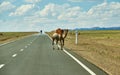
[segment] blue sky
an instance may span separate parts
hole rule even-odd
[[[0,32],[19,31],[37,31],[41,30],[41,29],[45,31],[49,31],[53,30],[57,28],[70,28],[68,29],[80,28],[99,27],[116,27],[120,26],[120,0],[0,0]]]

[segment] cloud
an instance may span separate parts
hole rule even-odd
[[[40,15],[40,17],[52,18],[51,19],[53,18],[54,19],[60,20],[58,21],[64,20],[68,21],[69,19],[73,19],[78,17],[80,15],[84,15],[81,13],[83,13],[80,7],[78,6],[73,6],[75,7],[68,5],[70,4],[57,5],[59,4],[49,3],[51,4],[46,5],[43,9],[36,13]]]
[[[105,3],[107,2],[100,4],[99,4],[95,6],[94,6],[87,11],[84,11],[80,9],[82,8],[78,6],[74,6],[74,7],[69,5],[68,7],[64,7],[63,5],[59,6],[61,5],[55,5],[50,8],[47,8],[50,10],[45,11],[45,15],[49,15],[53,13],[58,14],[54,16],[57,18],[56,19],[60,22],[66,24],[74,24],[79,26],[79,24],[82,28],[82,26],[85,27],[92,27],[97,26],[106,27],[116,25],[116,26],[120,26],[119,23],[120,25],[120,20],[119,22],[120,16],[120,3],[118,2]],[[54,8],[54,9],[51,13],[51,10],[49,9]],[[47,9],[46,7],[45,9]],[[49,16],[48,17],[49,19]]]
[[[69,0],[67,1],[74,2],[95,2],[100,0]]]
[[[37,3],[43,1],[41,0],[24,0],[28,3]]]
[[[38,12],[37,12],[40,16],[47,17],[45,16],[49,17],[48,16],[54,17],[60,14],[62,10],[63,12],[68,6],[69,8],[69,4],[58,5],[56,4],[51,3],[47,5],[46,5],[43,9]]]
[[[0,5],[0,13],[7,11],[8,11],[15,8],[16,6],[10,3],[10,2],[4,1],[6,2],[2,2]]]
[[[33,12],[31,13],[31,9],[32,11],[35,7],[34,8],[34,4],[29,4],[23,5],[19,7],[13,12],[12,12],[10,16],[19,16],[24,15],[29,13],[33,14],[31,15],[27,15],[21,18],[17,18],[17,20],[8,21],[10,22],[4,21],[6,22],[0,21],[1,25],[3,25],[5,26],[9,24],[10,25],[15,25],[11,27],[18,26],[14,29],[17,31],[18,30],[27,30],[25,31],[34,30],[38,30],[40,29],[49,30],[47,31],[55,29],[58,27],[63,28],[72,28],[81,27],[79,28],[86,27],[99,27],[97,26],[103,27],[116,26],[120,26],[120,8],[120,3],[118,2],[113,2],[109,3],[105,2],[92,7],[87,11],[81,10],[83,9],[79,6],[73,6],[69,4],[61,4],[63,5],[58,4],[50,3],[46,5],[45,6],[45,7],[40,10],[34,10],[34,14]]]
[[[103,3],[93,7],[87,12],[88,15],[101,17],[105,18],[106,17],[110,18],[113,17],[120,17],[120,13],[119,15],[120,11],[120,3],[116,3],[118,2],[114,3],[113,2],[111,3],[107,4],[109,3]]]
[[[34,8],[34,4],[25,4],[27,5],[23,5],[19,7],[15,10],[15,12],[10,13],[9,16],[20,16],[24,15],[28,12]]]
[[[43,9],[38,12],[37,13],[42,17],[49,17],[47,18],[51,17],[49,18],[55,18],[60,20],[64,19],[73,18],[77,17],[80,13],[81,12],[81,8],[78,6],[72,7],[68,4],[66,4],[60,5],[51,3],[47,5],[43,8]]]
[[[17,20],[13,19],[15,20],[10,20],[5,22],[0,20],[0,25],[1,23],[0,28],[0,32],[4,32],[5,31],[9,32],[12,31],[12,32],[15,31],[38,31],[40,27],[41,26],[37,26],[36,24],[29,21],[29,22],[22,19],[15,19]]]
[[[77,6],[76,7],[72,7],[68,8],[61,13],[58,17],[59,20],[68,20],[73,18],[77,18],[79,14],[80,16],[81,14],[81,8]]]
[[[99,26],[103,27],[112,26],[114,25],[119,26],[120,22],[119,20],[120,18],[120,3],[114,2],[110,3],[105,3],[99,4],[95,6],[94,6],[87,11],[83,11],[81,7],[77,6],[72,6],[68,4],[59,5],[57,4],[51,3],[45,6],[42,10],[38,11],[37,12],[36,16],[40,16],[38,18],[34,18],[33,21],[35,22],[50,25],[48,24],[57,25],[55,24],[60,25],[65,25],[65,27],[74,27],[72,26],[77,27],[75,26],[84,27],[90,27]]]
[[[91,8],[91,10],[90,8],[88,12],[86,12],[87,17],[86,15],[87,20],[88,18],[88,23],[95,24],[93,25],[97,24],[95,25],[100,26],[106,27],[111,26],[117,25],[115,26],[120,26],[119,24],[120,24],[119,18],[120,20],[120,13],[119,15],[120,11],[120,3],[115,2],[107,3],[106,2],[101,4],[100,4]],[[91,23],[92,22],[94,23]]]
[[[76,2],[82,2],[84,0],[69,0],[67,1]]]

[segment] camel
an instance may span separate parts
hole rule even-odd
[[[54,34],[53,33],[52,39],[53,51],[54,49],[54,44],[55,42],[59,50],[58,44],[58,41],[60,41],[60,46],[62,51],[64,45],[64,41],[68,33],[68,29],[62,29],[58,28]]]

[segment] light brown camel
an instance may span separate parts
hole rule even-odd
[[[58,47],[58,41],[60,41],[60,46],[62,51],[64,45],[64,41],[68,33],[68,29],[63,29],[65,30],[58,28],[55,33],[54,33],[52,37],[52,42],[53,48],[54,50],[54,44],[55,42]],[[58,48],[59,50],[59,47]]]

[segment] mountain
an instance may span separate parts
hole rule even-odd
[[[94,27],[92,28],[76,28],[73,30],[120,30],[120,27]]]

